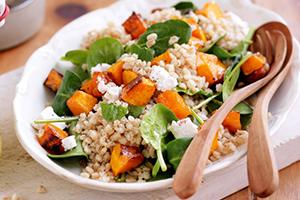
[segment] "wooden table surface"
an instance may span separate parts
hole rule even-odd
[[[45,44],[56,31],[76,17],[76,13],[90,11],[99,8],[108,6],[116,0],[100,0],[102,1],[88,0],[83,1],[81,0],[48,0],[46,8],[46,17],[44,25],[38,33],[32,38],[18,47],[0,52],[0,74],[17,68],[23,65],[31,54],[39,47]],[[285,18],[290,26],[294,35],[300,40],[300,0],[279,0],[275,1],[271,0],[254,0],[255,3],[275,11]],[[300,198],[300,161],[288,167],[280,172],[280,189],[268,199],[273,199],[280,200],[282,199],[295,200]],[[226,198],[228,200],[233,200],[248,199],[248,189],[246,188]],[[68,16],[64,15],[64,10],[73,11],[74,16],[70,16],[70,11]]]

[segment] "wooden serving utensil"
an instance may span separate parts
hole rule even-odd
[[[249,185],[252,192],[259,197],[266,197],[270,195],[278,188],[279,180],[278,171],[274,157],[274,155],[268,132],[268,109],[271,98],[282,83],[290,68],[290,60],[293,48],[292,40],[292,36],[287,26],[279,22],[273,22],[266,24],[260,28],[260,33],[257,33],[269,41],[269,44],[274,45],[276,42],[276,34],[273,30],[279,31],[284,34],[287,42],[287,53],[283,68],[279,74],[265,87],[259,92],[255,104],[251,123],[249,127],[248,149],[247,158],[247,164]],[[269,50],[269,54],[265,54],[269,63],[272,62],[273,57]],[[254,52],[263,48],[263,44],[260,45],[262,46],[257,49],[258,45],[253,47]],[[265,48],[264,53],[268,52]]]
[[[215,114],[208,119],[201,128],[198,133],[193,139],[191,143],[185,153],[177,169],[174,180],[173,185],[173,189],[177,195],[181,198],[187,198],[193,195],[196,191],[201,182],[204,169],[205,169],[210,150],[211,145],[214,137],[220,126],[227,115],[238,103],[250,96],[260,89],[275,77],[281,69],[284,62],[286,56],[287,46],[285,37],[283,35],[279,35],[275,50],[275,54],[274,61],[271,67],[271,69],[267,76],[255,82],[233,92],[230,96],[215,113]]]

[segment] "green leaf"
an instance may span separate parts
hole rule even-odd
[[[149,27],[146,32],[142,35],[140,37],[138,41],[138,44],[142,47],[146,47],[147,37],[149,35],[153,33],[156,33],[158,37],[157,36],[156,43],[151,47],[155,52],[155,56],[157,56],[163,53],[169,48],[170,48],[174,45],[169,45],[169,41],[172,36],[176,36],[180,38],[179,39],[178,44],[188,43],[189,40],[191,36],[191,27],[185,22],[181,20],[169,20],[161,23],[157,23]]]
[[[69,132],[71,135],[75,135],[75,137],[77,145],[75,148],[68,151],[64,153],[59,155],[49,154],[48,153],[48,157],[55,159],[59,159],[75,157],[83,157],[88,158],[87,154],[83,151],[82,144],[80,139],[80,135],[73,130],[76,125],[76,122],[72,122],[69,128]]]
[[[240,62],[235,66],[225,79],[223,84],[222,91],[223,101],[225,101],[230,95],[234,89],[240,74],[240,68],[243,63],[251,56],[251,54],[247,54],[249,55],[244,56]]]
[[[172,177],[175,172],[174,171],[172,168],[169,168],[167,171],[163,172],[160,170],[159,171],[155,177],[153,176],[152,178],[147,181],[148,182],[162,180],[167,179]]]
[[[176,87],[175,89],[178,93],[182,93],[186,94],[190,96],[193,96],[198,94],[208,97],[213,95],[213,93],[212,92],[208,92],[201,89],[195,92],[192,91],[188,89],[184,89],[179,87]]]
[[[143,112],[144,111],[144,107],[142,106],[137,106],[129,105],[128,108],[128,115],[132,116],[136,118],[140,116]]]
[[[202,120],[200,116],[193,110],[195,109],[191,109],[191,114],[194,119],[194,121],[195,119],[198,124],[199,125],[200,125],[204,124],[204,120]]]
[[[185,152],[192,140],[192,138],[179,138],[172,141],[167,144],[167,156],[169,161],[172,165],[175,170],[176,170]]]
[[[60,116],[65,116],[69,114],[70,112],[66,104],[66,102],[72,95],[75,91],[81,87],[81,80],[74,72],[70,71],[66,71],[61,85],[54,99],[54,101],[52,105],[53,108],[55,113]]]
[[[205,105],[206,105],[211,101],[220,95],[220,93],[216,93],[218,94],[213,95],[202,101],[197,105],[192,108],[196,110],[204,106]]]
[[[160,165],[158,159],[157,159],[154,166],[153,165],[152,172],[152,177],[156,177],[160,169]]]
[[[209,52],[216,44],[226,36],[226,34],[220,37],[216,40],[208,44],[208,46],[203,47],[205,48],[200,49],[200,51],[206,53],[204,52]]]
[[[87,58],[87,62],[89,69],[90,71],[90,69],[98,64],[104,63],[111,64],[115,63],[120,57],[123,53],[123,48],[121,43],[117,40],[112,38],[107,37],[98,40],[93,43],[90,47]]]
[[[242,115],[252,114],[253,112],[253,110],[250,105],[245,102],[242,102],[240,103],[233,108],[234,111],[238,112]]]
[[[80,66],[76,66],[73,70],[72,72],[74,73],[80,78],[81,82],[82,82],[90,78],[91,78],[91,77],[90,73],[86,70],[85,70]]]
[[[188,1],[184,1],[180,2],[173,6],[175,9],[181,11],[182,14],[186,14],[190,12],[188,11],[191,11],[197,9],[197,8],[192,2]]]
[[[62,60],[69,61],[73,63],[74,65],[81,66],[81,65],[86,63],[88,54],[89,53],[85,50],[74,50],[67,52],[63,58],[62,56]]]
[[[122,119],[128,112],[128,108],[123,106],[113,104],[113,103],[108,104],[108,103],[103,102],[99,105],[101,106],[101,110],[103,118],[107,121],[113,121]]]
[[[252,116],[252,112],[251,114],[247,114],[241,115],[240,120],[241,120],[241,124],[243,129],[246,129],[247,127],[251,122]]]
[[[134,45],[128,46],[125,48],[125,52],[138,55],[138,58],[145,61],[150,61],[152,60],[154,56],[154,52],[153,50],[146,47],[140,47],[140,46],[136,44],[132,44]]]
[[[161,167],[162,171],[166,171],[167,167],[162,154],[162,139],[166,136],[168,129],[167,131],[168,126],[172,121],[176,121],[178,120],[172,111],[171,112],[168,108],[161,104],[157,104],[146,114],[141,122],[140,129],[141,134],[146,143],[150,143],[156,150],[157,156],[158,161]]]

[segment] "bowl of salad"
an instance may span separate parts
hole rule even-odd
[[[248,50],[255,28],[265,22],[272,20],[283,21],[278,15],[254,5],[247,1],[230,0],[213,2],[197,1],[186,2],[172,1],[134,1],[124,0],[107,8],[92,12],[78,19],[61,29],[47,44],[36,51],[28,60],[22,79],[18,85],[14,106],[17,135],[20,142],[30,155],[43,166],[63,178],[86,187],[102,190],[122,192],[142,191],[162,189],[170,187],[176,170],[185,151],[193,138],[204,123],[223,103],[236,88],[240,88],[265,76],[270,68],[265,57],[258,52],[252,52]],[[229,166],[245,155],[248,134],[247,127],[251,120],[252,111],[251,100],[246,100],[235,107],[228,115],[220,127],[211,146],[211,152],[207,162],[206,175]],[[271,104],[270,111],[274,116],[270,119],[270,131],[273,135],[298,95],[299,71],[293,67],[290,74]],[[299,62],[296,55],[294,63]]]

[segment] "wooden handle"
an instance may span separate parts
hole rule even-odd
[[[216,133],[224,119],[227,115],[234,107],[234,106],[254,93],[265,85],[278,73],[282,66],[285,58],[286,52],[286,42],[285,38],[281,34],[276,45],[276,50],[275,61],[272,65],[271,70],[267,76],[243,88],[237,90],[233,92],[230,96],[222,105],[213,116],[209,118],[201,128],[198,133],[193,139],[191,143],[185,153],[176,171],[176,172],[173,184],[173,189],[176,194],[181,198],[187,198],[193,195],[197,190],[201,182],[204,169],[205,169],[210,150],[211,145],[214,137]]]
[[[249,127],[248,150],[247,160],[248,176],[250,188],[253,193],[260,197],[266,197],[270,195],[278,188],[279,180],[278,171],[275,160],[273,150],[268,132],[268,111],[269,103],[272,97],[285,78],[290,68],[290,64],[287,65],[276,78],[271,81],[259,94],[255,107],[251,123]]]

